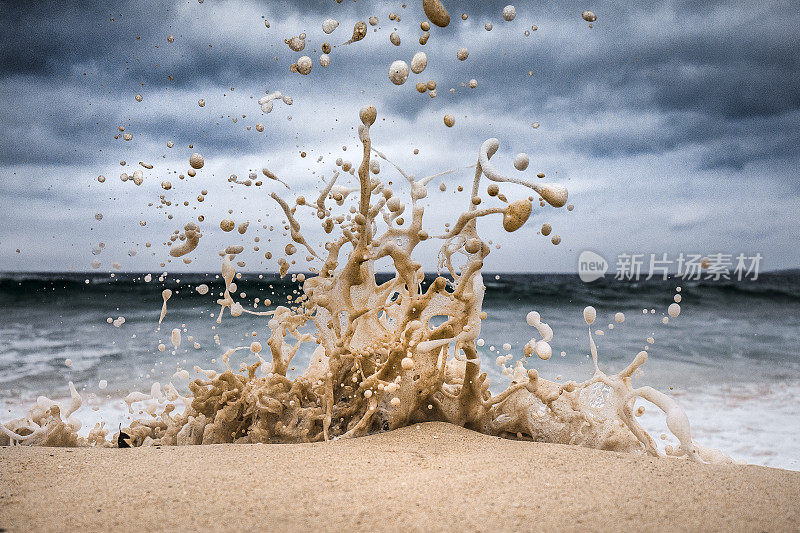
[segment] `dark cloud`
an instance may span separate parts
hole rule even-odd
[[[280,162],[303,150],[326,156],[346,144],[355,147],[354,111],[364,102],[375,103],[388,123],[375,130],[381,148],[410,151],[411,146],[424,146],[425,159],[413,160],[418,174],[440,170],[439,165],[469,164],[484,137],[505,134],[503,150],[531,150],[537,164],[577,187],[601,196],[611,188],[638,183],[641,175],[658,175],[647,184],[680,191],[684,202],[717,193],[726,207],[713,216],[727,217],[741,207],[731,199],[755,179],[761,180],[765,197],[786,201],[800,193],[792,168],[800,167],[798,121],[800,114],[800,46],[797,35],[800,13],[790,1],[751,3],[725,2],[591,3],[599,18],[593,29],[579,17],[586,2],[517,3],[517,19],[505,24],[499,14],[508,1],[446,2],[453,22],[447,29],[436,28],[424,49],[417,42],[422,12],[418,2],[360,2],[326,0],[264,3],[211,0],[175,3],[149,1],[0,2],[0,92],[5,106],[0,110],[0,162],[7,170],[0,171],[0,198],[10,205],[26,198],[20,183],[36,184],[36,201],[56,201],[67,185],[52,182],[53,169],[64,167],[86,179],[99,173],[120,174],[119,160],[161,159],[172,171],[182,172],[190,143],[209,157],[231,161],[231,168],[217,168],[216,180],[264,163],[294,174],[306,185],[317,179],[311,160]],[[323,40],[338,45],[347,39],[356,20],[375,14],[381,22],[362,42],[333,50],[331,68],[316,66],[308,78],[289,73],[288,65],[300,55],[289,50],[282,40],[302,31],[308,33],[306,53],[316,60]],[[401,87],[390,85],[385,71],[395,58],[409,58],[422,48],[430,57],[428,69]],[[267,91],[277,89],[296,98],[293,106],[276,105],[271,115],[262,115],[255,101]],[[709,217],[664,221],[675,233],[703,226]],[[433,99],[414,90],[413,83],[436,79],[439,95]],[[342,22],[334,35],[323,35],[319,24],[329,15]],[[644,203],[645,189],[636,200],[613,199],[620,211]],[[454,112],[458,124],[451,130],[440,131],[443,112]],[[396,27],[403,41],[399,48],[388,44],[388,34]],[[454,53],[463,45],[471,51],[468,61],[458,62]],[[129,142],[114,138],[121,126],[135,137]],[[403,18],[398,24],[387,20],[392,10]],[[255,122],[265,123],[265,133],[254,134]],[[487,20],[495,25],[490,33],[482,28]],[[463,87],[473,77],[479,88]],[[132,99],[137,92],[145,97],[141,104]],[[165,149],[166,140],[174,141],[176,149]]]

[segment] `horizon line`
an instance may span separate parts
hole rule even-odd
[[[0,270],[0,276],[26,274],[59,274],[92,275],[122,274],[129,275],[144,275],[165,272],[164,268],[155,270],[139,271],[118,270],[110,271],[88,270],[34,270],[26,271]],[[577,271],[566,272],[562,271],[482,271],[483,275],[495,275],[499,274],[508,275],[578,275]],[[165,271],[169,274],[194,275],[212,274],[216,275],[220,272],[215,270],[203,271]],[[761,271],[758,275],[800,271],[800,266],[795,267],[781,268]],[[255,274],[266,274],[280,276],[279,271],[260,271],[240,270],[236,272],[244,275]],[[284,277],[293,274],[317,275],[318,273],[300,270],[288,272]],[[396,271],[375,271],[375,274],[394,274]],[[441,274],[436,271],[425,271],[426,275]],[[674,276],[674,272],[669,272],[669,276]],[[652,277],[660,279],[661,275]],[[614,279],[610,274],[607,278]]]

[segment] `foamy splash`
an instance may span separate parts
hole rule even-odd
[[[664,411],[667,426],[681,444],[666,453],[699,461],[725,461],[726,456],[693,443],[687,416],[672,398],[650,387],[633,388],[633,375],[648,357],[642,350],[622,372],[609,376],[600,369],[596,345],[589,329],[595,372],[589,381],[558,383],[541,378],[535,369],[524,366],[533,354],[549,359],[553,330],[534,312],[527,319],[543,338],[528,343],[505,392],[492,396],[486,374],[481,372],[476,344],[481,328],[484,287],[481,270],[491,247],[478,235],[477,218],[501,214],[503,228],[510,233],[522,227],[532,214],[534,196],[510,201],[499,191],[498,182],[533,189],[541,205],[565,206],[568,194],[564,187],[505,177],[490,162],[499,147],[498,139],[488,139],[480,147],[468,206],[445,234],[432,236],[423,229],[423,200],[433,176],[418,180],[398,167],[371,146],[370,129],[378,114],[371,105],[360,110],[359,137],[363,145],[363,158],[357,170],[358,188],[349,189],[335,185],[335,173],[312,204],[299,197],[293,207],[275,193],[271,195],[287,216],[292,240],[323,263],[316,276],[297,275],[303,290],[292,307],[280,306],[270,311],[250,311],[235,300],[233,255],[224,254],[222,271],[225,287],[216,321],[221,321],[226,308],[233,318],[245,314],[268,316],[269,338],[264,348],[259,342],[227,350],[222,358],[228,370],[221,374],[195,367],[207,377],[190,383],[191,395],[181,396],[174,386],[154,383],[149,393],[132,392],[125,400],[130,408],[137,403],[152,417],[135,421],[107,442],[108,429],[97,425],[86,438],[77,434],[81,424],[72,416],[83,401],[71,383],[72,403],[67,407],[41,396],[27,417],[0,425],[0,444],[74,445],[184,445],[188,444],[309,442],[354,437],[426,421],[445,421],[492,435],[660,455],[654,439],[636,422],[635,401],[642,398]],[[321,259],[305,239],[294,213],[303,206],[315,211],[329,235],[338,226],[337,237],[325,244],[327,256]],[[412,258],[416,245],[430,238],[443,240],[439,255],[440,275],[423,291],[423,267]],[[380,166],[372,154],[394,167],[409,182],[410,207],[378,177]],[[309,368],[295,380],[286,376],[294,356],[304,343],[317,344]],[[393,278],[379,285],[375,278],[375,262],[389,257],[395,270]],[[329,202],[341,205],[349,194],[358,194],[353,217],[334,215]],[[492,181],[486,192],[502,201],[505,206],[481,208],[481,179]],[[255,363],[234,371],[228,361],[235,351],[248,351]],[[590,326],[597,314],[588,307],[583,317]],[[181,345],[179,328],[172,332],[173,346]],[[170,295],[163,291],[162,322]],[[289,262],[281,262],[281,275],[287,274]],[[297,248],[288,245],[287,256]]]

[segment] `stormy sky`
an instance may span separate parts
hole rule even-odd
[[[506,175],[567,185],[574,210],[535,207],[529,223],[513,234],[504,233],[498,216],[480,221],[480,233],[499,246],[486,260],[486,271],[573,271],[581,250],[597,250],[613,264],[618,253],[762,253],[764,269],[797,267],[800,224],[800,74],[800,11],[792,1],[732,2],[514,2],[518,16],[508,23],[500,15],[507,1],[445,2],[453,22],[445,29],[434,27],[427,45],[419,45],[422,2],[337,1],[122,1],[106,2],[0,2],[0,214],[0,270],[91,270],[91,261],[101,261],[99,270],[168,271],[218,270],[220,248],[241,243],[248,271],[273,271],[288,239],[282,229],[284,217],[269,192],[315,199],[321,178],[330,179],[338,157],[359,164],[358,109],[372,103],[379,111],[372,142],[396,164],[419,178],[448,169],[459,169],[429,185],[425,228],[437,235],[466,207],[469,186],[480,143],[491,136],[501,140],[494,162]],[[188,265],[177,259],[160,268],[169,257],[165,240],[201,214],[203,236]],[[428,55],[428,68],[397,87],[388,80],[387,69],[396,58],[408,61],[420,49]],[[379,21],[360,42],[334,48],[328,69],[317,63],[324,40],[338,46],[350,37],[355,22],[372,16]],[[325,236],[312,210],[300,208],[297,213],[308,241],[320,246]],[[266,166],[292,187],[268,180],[260,187],[231,184],[232,173],[240,180]],[[275,89],[293,98],[292,106],[277,101],[271,114],[261,112],[257,100]],[[409,186],[385,161],[380,174],[402,196]],[[246,234],[220,232],[218,224],[222,218],[251,222]],[[425,269],[435,270],[437,241],[419,247]],[[288,69],[302,55],[311,56],[315,65],[307,77]],[[202,153],[207,164],[193,177],[185,177],[192,152]],[[306,32],[306,49],[293,53],[283,40]],[[537,231],[546,221],[563,240],[557,247]],[[523,174],[512,166],[518,152],[529,153],[531,164]],[[415,91],[416,82],[436,81],[436,98]],[[120,181],[121,172],[143,171],[143,185]],[[528,189],[507,185],[501,189],[511,199],[528,196]],[[322,21],[330,16],[341,23],[330,36],[322,33]],[[597,13],[593,28],[580,17],[585,8]],[[456,126],[447,129],[441,117],[453,113]],[[388,42],[392,30],[401,35],[400,47]],[[466,62],[455,58],[460,47],[470,50]],[[309,267],[298,252],[296,270]],[[501,205],[484,194],[485,205]],[[160,207],[160,194],[173,205]]]

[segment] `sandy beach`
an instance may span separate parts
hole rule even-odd
[[[698,465],[679,460],[639,457],[572,446],[511,441],[487,436],[448,424],[429,423],[363,438],[316,444],[268,445],[225,445],[124,449],[64,449],[17,447],[0,449],[0,528],[10,531],[119,530],[310,530],[462,531],[493,530],[653,530],[780,531],[800,528],[800,473],[755,466]]]

